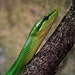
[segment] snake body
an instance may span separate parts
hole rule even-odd
[[[43,17],[38,21],[36,22],[31,31],[28,38],[23,47],[16,61],[15,62],[5,75],[19,75],[22,70],[24,67],[25,66],[26,66],[31,59],[32,59],[36,52],[41,43],[48,32],[52,25],[52,24],[56,18],[58,14],[58,10],[56,9],[55,9],[51,11]]]

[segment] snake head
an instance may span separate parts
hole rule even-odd
[[[46,34],[47,34],[47,33],[51,27],[52,25],[52,24],[56,18],[58,14],[58,11],[56,7],[55,9],[51,11],[39,20],[36,22],[32,29],[30,33],[30,35],[37,36],[42,36]]]

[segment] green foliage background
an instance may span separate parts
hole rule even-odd
[[[58,18],[55,22],[50,31],[48,35],[44,41],[46,41],[47,37],[49,37],[51,33],[55,30],[58,24],[59,24],[63,17],[66,13],[71,1],[72,0],[0,0],[0,75],[4,75],[14,62],[16,59],[19,53],[22,48],[22,47],[26,40],[31,29],[37,20],[38,20],[43,16],[50,11],[55,8],[58,8],[59,13]],[[66,56],[65,61],[64,59],[60,66],[59,71],[57,75],[74,75],[75,73],[75,47],[73,47],[72,51]]]

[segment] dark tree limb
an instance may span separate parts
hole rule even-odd
[[[39,52],[27,66],[25,67],[20,75],[55,75],[58,69],[58,67],[60,63],[71,49],[73,46],[75,42],[75,0],[72,0],[72,2],[69,9],[67,13],[59,25],[55,31],[45,44],[41,49]]]

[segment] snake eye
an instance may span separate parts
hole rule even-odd
[[[44,16],[43,18],[44,20],[48,20],[49,16]]]
[[[43,18],[44,22],[46,20],[49,20],[47,19],[51,16],[50,15],[54,13],[54,10],[53,12],[48,15],[48,16],[44,16]],[[55,11],[56,11],[56,10],[55,9]]]

